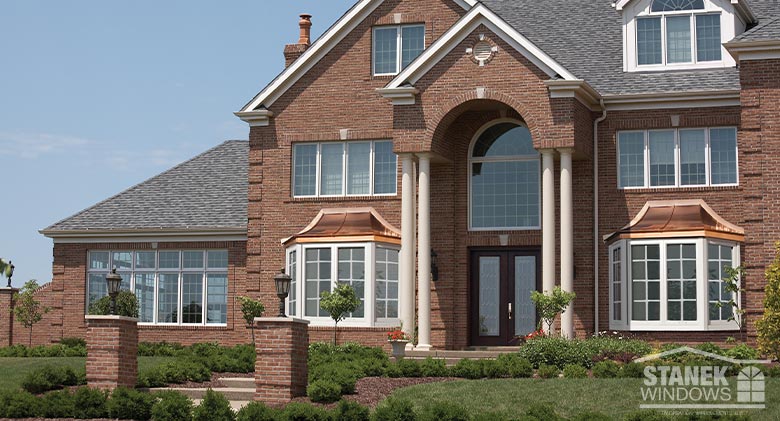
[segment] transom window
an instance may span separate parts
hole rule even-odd
[[[342,244],[298,244],[287,249],[287,268],[293,279],[288,300],[288,313],[311,321],[313,325],[331,325],[332,321],[327,312],[320,307],[321,294],[325,291],[330,291],[339,284],[350,284],[355,290],[361,304],[357,310],[349,315],[343,323],[347,325],[359,326],[392,325],[397,324],[399,309],[399,250],[396,246],[374,243],[346,243]]]
[[[638,66],[659,65],[690,64],[721,61],[721,14],[705,11],[705,0],[653,0],[650,10],[650,15],[636,18],[636,57]]]
[[[727,303],[734,295],[725,290],[726,268],[739,266],[739,246],[734,243],[704,238],[697,239],[621,240],[610,246],[610,321],[612,329],[645,330],[663,330],[667,329],[700,330],[737,329],[736,323],[728,321],[733,309]]]
[[[397,158],[393,151],[393,141],[356,141],[350,142],[306,143],[294,145],[293,194],[296,197],[382,195],[395,195],[397,183]]]
[[[473,143],[469,161],[470,183],[470,229],[475,230],[538,229],[540,224],[540,155],[534,148],[530,133],[527,127],[515,121],[501,121],[491,125],[480,132]]]
[[[152,250],[150,251],[90,251],[88,259],[87,288],[87,309],[97,300],[107,295],[106,276],[114,266],[122,279],[121,289],[135,292],[139,305],[139,319],[141,323],[200,325],[213,324],[224,325],[227,321],[228,254],[226,250]]]
[[[373,75],[394,75],[399,73],[423,52],[425,45],[425,25],[416,25],[386,26],[373,28]]]
[[[672,187],[738,185],[738,173],[736,128],[711,128],[709,129],[685,129],[630,131],[618,133],[618,188]]]

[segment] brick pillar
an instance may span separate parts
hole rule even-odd
[[[113,389],[120,386],[134,388],[137,380],[138,319],[120,316],[86,316],[87,330],[86,338],[87,348],[86,376],[89,387],[104,389]]]
[[[279,405],[288,403],[296,396],[305,396],[308,379],[308,321],[292,318],[255,318],[256,352],[255,380],[256,386],[255,400],[272,405]]]
[[[4,347],[13,345],[13,296],[19,289],[3,287],[0,290],[0,347]]]

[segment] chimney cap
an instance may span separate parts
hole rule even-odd
[[[311,19],[312,15],[308,14],[301,14],[299,23],[300,31],[300,35],[299,39],[298,44],[307,45],[311,45],[311,30],[312,24]]]

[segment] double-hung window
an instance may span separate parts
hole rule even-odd
[[[87,309],[97,300],[107,295],[105,276],[115,267],[122,278],[121,289],[135,292],[139,307],[139,319],[141,323],[198,325],[224,325],[227,321],[228,254],[226,250],[101,251],[89,251],[87,277]]]
[[[397,158],[393,151],[393,141],[355,141],[349,142],[304,143],[294,145],[293,170],[293,196],[299,197],[395,195],[397,183]]]
[[[736,128],[698,128],[696,129],[680,129],[618,132],[618,188],[677,187],[738,185],[737,145]]]
[[[693,64],[708,62],[718,62],[722,60],[721,39],[721,12],[706,11],[705,0],[654,0],[648,14],[636,18],[636,58],[638,66]]]
[[[421,24],[414,25],[388,26],[375,27],[373,31],[373,75],[396,75],[422,53],[425,47],[425,26]]]

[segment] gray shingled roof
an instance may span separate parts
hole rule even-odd
[[[623,72],[623,43],[621,14],[612,6],[613,0],[483,0],[482,2],[577,77],[585,80],[603,95],[637,94],[713,90],[739,90],[739,72],[734,68],[687,71],[661,72]],[[749,3],[758,17],[780,16],[777,0],[754,0]]]
[[[249,149],[248,141],[234,141],[225,142],[177,166],[93,206],[42,230],[45,234],[72,231],[114,231],[155,229],[164,230],[232,229],[245,228],[247,224],[248,156]]]
[[[755,27],[738,36],[734,40],[735,42],[750,41],[780,40],[780,18],[772,18],[764,21]]]

